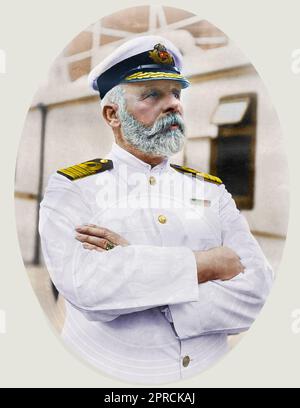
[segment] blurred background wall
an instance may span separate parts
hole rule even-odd
[[[49,175],[59,168],[106,155],[110,149],[113,138],[111,130],[102,120],[98,95],[88,88],[87,76],[91,69],[123,42],[136,36],[148,34],[159,34],[172,40],[182,52],[184,59],[184,73],[192,84],[182,95],[187,131],[187,141],[184,151],[173,157],[172,162],[217,175],[222,179],[248,221],[253,233],[276,272],[283,251],[288,221],[288,171],[279,122],[264,85],[254,68],[241,51],[218,28],[187,11],[171,7],[155,6],[141,6],[123,10],[106,17],[92,25],[82,32],[64,49],[51,66],[47,80],[38,89],[28,113],[20,143],[16,169],[15,198],[18,233],[22,255],[35,290],[44,309],[56,326],[60,329],[63,318],[63,303],[56,302],[48,276],[44,266],[37,233],[38,205],[44,191]]]

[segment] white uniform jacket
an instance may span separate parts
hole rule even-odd
[[[103,372],[132,383],[156,384],[179,380],[203,371],[227,351],[227,335],[247,330],[263,305],[272,283],[272,271],[247,224],[224,185],[193,178],[174,169],[167,160],[153,168],[115,144],[106,158],[113,161],[112,169],[73,181],[58,173],[51,175],[40,210],[40,233],[45,262],[53,282],[66,301],[67,314],[62,336],[70,347]],[[246,270],[229,281],[214,280],[198,285],[194,250],[205,250],[220,246],[231,247],[239,256]],[[85,223],[96,224],[116,232],[131,243],[126,247],[118,246],[111,250],[102,252],[86,250],[75,238],[75,227]]]

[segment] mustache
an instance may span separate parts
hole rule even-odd
[[[181,116],[177,113],[173,113],[166,116],[165,116],[156,121],[152,127],[148,130],[145,131],[145,133],[148,137],[152,137],[159,133],[162,133],[167,131],[171,129],[168,129],[173,125],[177,125],[179,129],[184,134],[185,126],[184,122]]]

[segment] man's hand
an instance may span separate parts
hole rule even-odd
[[[83,243],[83,248],[91,250],[96,250],[102,252],[113,248],[118,245],[121,246],[127,246],[130,244],[127,240],[123,238],[118,234],[106,228],[101,227],[93,224],[89,224],[85,225],[79,226],[75,229],[77,233],[75,237],[78,240]]]
[[[198,282],[203,283],[210,280],[214,280],[218,279],[223,280],[228,280],[232,278],[245,270],[240,261],[240,259],[234,251],[227,247],[218,247],[205,251],[194,251],[195,256],[197,265]]]

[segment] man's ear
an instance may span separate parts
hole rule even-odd
[[[110,104],[105,105],[102,111],[102,114],[104,119],[108,124],[110,127],[115,128],[120,127],[120,120],[117,114],[118,109],[118,105],[110,103]]]

